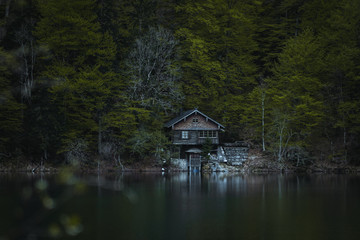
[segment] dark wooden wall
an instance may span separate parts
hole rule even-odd
[[[195,145],[204,144],[206,140],[206,138],[199,138],[199,131],[192,130],[188,131],[188,139],[182,139],[182,131],[176,130],[178,131],[173,131],[173,136],[172,140],[173,144],[186,145]],[[217,137],[215,138],[209,138],[212,140],[212,144],[219,144],[219,138]],[[218,133],[217,136],[219,135]]]

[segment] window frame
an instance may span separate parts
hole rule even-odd
[[[200,130],[199,133],[199,138],[217,138],[218,136],[218,131],[214,130]]]
[[[186,131],[181,131],[181,139],[189,139],[189,131],[188,131],[184,130]]]

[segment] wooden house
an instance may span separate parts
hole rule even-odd
[[[172,134],[172,143],[180,147],[180,158],[184,158],[188,160],[189,164],[189,170],[195,169],[201,166],[201,151],[202,146],[206,141],[210,141],[214,147],[216,149],[219,144],[219,135],[220,131],[223,131],[225,127],[219,123],[203,113],[196,109],[195,109],[184,112],[177,117],[171,120],[165,124],[165,127],[171,130]]]

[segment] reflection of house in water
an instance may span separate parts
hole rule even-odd
[[[291,189],[298,185],[297,176],[285,176],[276,174],[272,175],[267,174],[261,175],[247,175],[235,173],[207,173],[203,174],[199,173],[175,173],[170,176],[171,182],[169,187],[173,194],[180,196],[178,197],[198,196],[202,195],[207,196],[226,196],[230,194],[233,195],[263,195],[267,192],[276,193],[274,196],[281,196],[291,184]],[[284,181],[285,178],[289,181]]]
[[[179,156],[177,160],[179,164],[191,171],[195,170],[200,171],[201,167],[201,163],[204,159],[201,156],[203,144],[211,145],[213,150],[211,154],[217,155],[217,148],[219,144],[219,133],[224,130],[225,127],[203,113],[196,109],[194,109],[185,112],[165,124],[166,127],[172,130],[172,143],[178,147]]]

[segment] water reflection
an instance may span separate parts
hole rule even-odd
[[[7,237],[10,229],[22,229],[25,233],[18,239],[24,239],[30,236],[34,239],[44,239],[50,236],[46,231],[52,226],[54,233],[65,230],[76,235],[76,239],[254,239],[357,239],[360,235],[360,225],[358,219],[360,212],[360,177],[343,175],[285,175],[281,174],[251,175],[244,175],[217,173],[208,174],[192,173],[179,173],[175,174],[122,174],[67,177],[67,184],[60,184],[56,176],[36,175],[0,175],[0,209],[2,213],[0,220],[0,237]],[[47,196],[54,200],[52,208],[38,203],[39,195],[43,194],[46,181]],[[41,210],[46,214],[35,224],[29,224],[29,219],[33,220],[33,214]],[[86,184],[86,191],[78,191],[77,180]],[[62,234],[61,239],[72,238],[71,234]],[[20,213],[11,216],[12,211]]]

